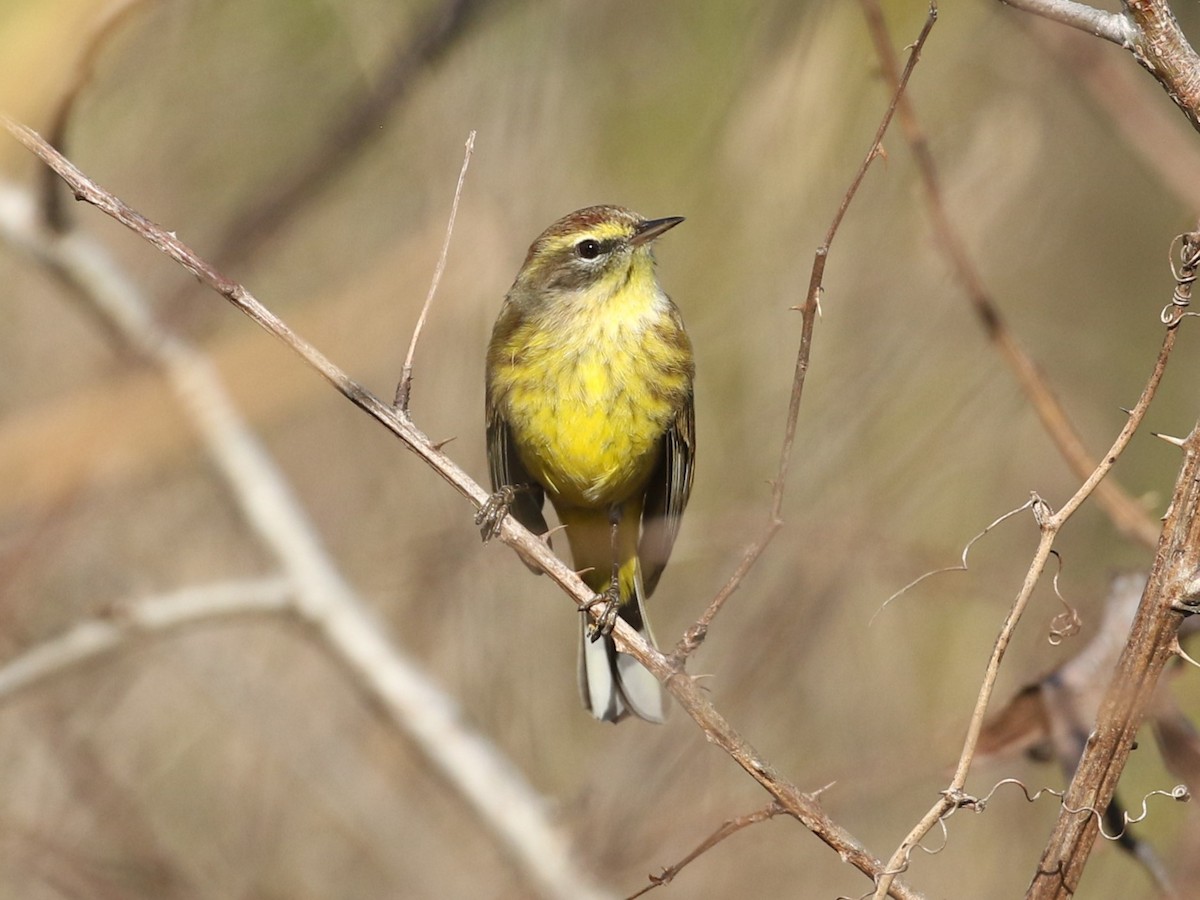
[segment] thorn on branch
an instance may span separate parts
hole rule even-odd
[[[1200,663],[1190,656],[1182,647],[1177,636],[1172,643],[1171,649],[1174,654],[1193,667],[1200,668]],[[1179,606],[1174,604],[1173,608],[1179,611]],[[1193,608],[1192,612],[1196,612]]]
[[[820,788],[805,795],[815,802],[819,802],[820,797],[825,793],[834,787],[837,783],[836,781],[832,781]]]
[[[1172,445],[1182,448],[1185,446],[1185,439],[1157,432],[1151,432],[1151,435]]]

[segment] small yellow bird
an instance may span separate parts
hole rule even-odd
[[[575,565],[597,598],[607,608],[597,629],[585,619],[578,677],[584,704],[597,719],[616,722],[630,713],[652,722],[664,721],[666,700],[657,679],[632,658],[617,651],[610,633],[618,615],[653,643],[644,608],[667,563],[691,489],[694,457],[693,351],[677,308],[660,287],[654,267],[651,242],[684,219],[676,217],[649,220],[620,206],[594,206],[571,213],[547,228],[532,245],[502,307],[488,349],[486,373],[487,448],[494,496],[479,514],[485,539],[495,534],[506,511],[537,535],[549,531],[542,509],[547,495],[565,529]]]

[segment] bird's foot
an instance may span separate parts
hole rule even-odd
[[[586,629],[586,633],[589,640],[594,642],[601,637],[610,635],[614,628],[618,617],[620,605],[620,593],[619,586],[614,582],[604,593],[598,594],[590,600],[579,606],[580,612],[590,617]],[[597,606],[604,606],[598,618],[590,618],[591,611]]]
[[[518,488],[505,485],[494,492],[480,508],[475,517],[475,524],[480,527],[482,541],[486,543],[500,534],[504,520],[508,513],[511,506],[515,499]]]

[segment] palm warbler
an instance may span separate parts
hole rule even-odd
[[[593,628],[585,615],[578,679],[584,704],[597,719],[616,722],[631,712],[654,723],[664,721],[665,699],[657,679],[632,658],[617,651],[610,633],[618,615],[653,643],[644,608],[667,563],[691,489],[694,457],[693,352],[678,310],[658,284],[651,247],[657,237],[684,220],[678,217],[649,220],[620,207],[594,206],[571,213],[546,229],[534,242],[500,312],[488,350],[486,377],[487,447],[494,495],[480,515],[486,537],[495,532],[507,510],[535,534],[549,531],[542,510],[547,495],[566,531],[575,566],[597,596],[588,606],[606,604],[600,627]]]

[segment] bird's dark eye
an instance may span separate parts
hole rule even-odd
[[[591,260],[597,258],[601,252],[601,246],[599,242],[594,239],[586,238],[577,243],[575,247],[576,254],[581,258],[587,260]]]

